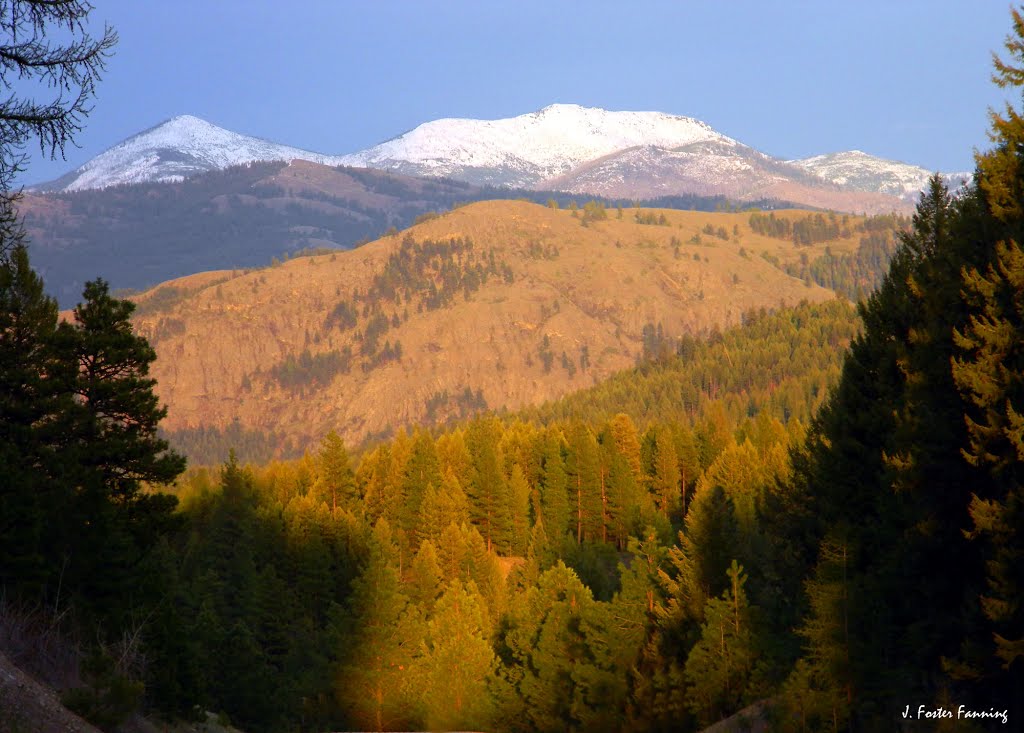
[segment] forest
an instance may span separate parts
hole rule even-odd
[[[81,685],[65,692],[64,703],[108,731],[138,708],[167,719],[190,719],[209,709],[249,733],[331,730],[698,731],[745,709],[774,731],[909,730],[905,710],[973,710],[972,719],[914,721],[914,729],[1015,729],[1024,717],[1024,250],[1024,115],[1012,106],[992,114],[993,149],[978,155],[974,182],[954,196],[934,176],[877,287],[859,279],[857,258],[891,256],[870,231],[843,276],[866,294],[856,307],[844,300],[747,314],[738,328],[686,337],[667,350],[652,323],[650,360],[588,390],[515,414],[467,414],[441,427],[410,429],[353,450],[331,431],[302,459],[245,465],[231,452],[214,467],[190,467],[157,432],[163,416],[147,371],[157,355],[130,325],[133,303],[113,297],[102,279],[87,284],[80,305],[64,320],[30,265],[21,227],[8,201],[0,212],[0,614],[46,613],[82,642]],[[435,299],[504,272],[500,263],[473,258],[471,242],[406,248],[389,266],[446,278]],[[1024,87],[1024,16],[1015,11],[1007,58],[995,62],[995,81],[1017,93]],[[357,309],[373,310],[368,294],[329,310],[330,323],[344,329]],[[287,384],[299,372],[342,368],[300,357],[273,374]],[[807,237],[842,221],[814,214]],[[383,277],[373,298],[398,298],[398,291]],[[482,402],[468,386],[462,396],[438,395],[438,401]]]

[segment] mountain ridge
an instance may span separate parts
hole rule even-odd
[[[547,190],[563,184],[568,192],[642,199],[654,195],[726,195],[741,201],[764,197],[774,184],[808,195],[808,205],[852,211],[908,210],[930,175],[926,168],[850,151],[787,161],[755,150],[694,118],[660,112],[612,111],[573,104],[554,104],[534,112],[496,120],[450,118],[428,121],[368,149],[342,155],[320,153],[232,132],[190,115],[179,115],[120,142],[61,178],[31,188],[39,192],[93,189],[147,181],[176,182],[198,173],[261,160],[304,160],[332,166],[368,167],[407,175],[450,178],[476,185],[506,186]],[[647,150],[651,169],[644,169],[635,151]],[[861,201],[853,194],[876,194],[892,198]],[[757,168],[744,179],[736,173],[750,167]],[[966,173],[946,174],[949,181],[965,178]],[[594,180],[594,170],[604,171],[603,180]]]
[[[303,160],[328,165],[339,165],[336,157],[273,142],[263,138],[236,133],[189,114],[175,116],[136,134],[113,146],[76,169],[53,181],[29,188],[41,192],[85,190],[137,183],[154,182],[176,183],[196,174],[256,162]]]

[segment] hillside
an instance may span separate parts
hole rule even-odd
[[[166,283],[138,297],[137,329],[153,341],[159,357],[154,372],[162,399],[170,407],[167,430],[258,430],[283,451],[288,441],[300,450],[333,427],[351,443],[413,423],[444,421],[485,407],[513,409],[542,402],[598,382],[671,344],[681,335],[737,323],[745,311],[803,300],[820,301],[834,297],[833,292],[785,273],[829,250],[836,256],[857,250],[856,218],[846,220],[847,235],[805,246],[753,232],[750,214],[626,209],[620,219],[613,209],[600,221],[598,209],[574,212],[508,201],[472,204],[352,251],[297,258],[264,270],[210,272]],[[807,212],[777,213],[778,219],[804,220]]]
[[[311,248],[349,248],[380,236],[391,227],[404,228],[425,212],[448,209],[458,202],[527,196],[540,203],[553,196],[567,205],[572,195],[480,187],[457,181],[409,176],[363,168],[331,167],[307,160],[245,164],[192,176],[180,182],[143,183],[61,193],[27,193],[19,203],[31,241],[33,266],[43,275],[49,291],[66,307],[78,302],[85,281],[103,276],[114,288],[140,290],[177,277],[216,269],[262,267],[277,258]],[[724,198],[689,196],[664,204],[671,207],[710,210],[725,205]]]

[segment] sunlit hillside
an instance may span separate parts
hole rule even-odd
[[[153,342],[159,357],[154,370],[161,399],[169,406],[168,431],[235,426],[286,439],[299,450],[331,428],[352,443],[408,424],[445,421],[485,408],[515,408],[536,404],[593,384],[671,345],[680,336],[737,323],[748,309],[834,298],[833,292],[797,275],[828,251],[834,259],[855,253],[864,235],[862,218],[790,212],[772,213],[772,222],[824,222],[825,240],[797,246],[788,228],[775,225],[774,237],[751,230],[752,213],[709,213],[660,210],[580,208],[576,211],[507,201],[477,203],[424,221],[410,229],[349,252],[297,258],[263,270],[204,273],[163,284],[138,298],[137,328]]]

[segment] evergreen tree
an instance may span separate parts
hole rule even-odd
[[[413,674],[413,664],[422,632],[418,615],[401,590],[397,567],[398,548],[394,546],[388,522],[381,520],[374,529],[370,555],[363,572],[354,583],[350,606],[352,636],[348,640],[338,678],[337,694],[352,723],[364,730],[383,731],[415,727],[418,711],[415,702],[418,683]]]
[[[555,549],[559,548],[569,527],[570,509],[568,482],[561,445],[562,441],[560,435],[549,429],[544,437],[543,448],[541,488],[541,499],[543,526],[549,542]]]
[[[709,599],[705,611],[701,637],[686,661],[685,676],[688,684],[687,701],[703,727],[737,711],[742,705],[748,680],[755,661],[754,636],[751,626],[750,612],[744,588],[746,578],[740,565],[734,559],[728,571],[729,587],[720,598]]]
[[[48,517],[50,507],[66,506],[70,498],[69,487],[52,480],[45,470],[55,465],[59,435],[48,427],[65,400],[55,376],[62,373],[51,345],[57,322],[57,303],[45,295],[42,281],[30,267],[26,248],[21,243],[13,211],[5,199],[0,199],[0,224],[5,233],[16,233],[15,242],[0,262],[0,471],[5,477],[0,484],[0,554],[5,560],[0,566],[0,585],[41,591],[50,576],[59,572],[60,564],[54,563],[52,551],[61,533],[54,537],[49,529],[63,516]]]
[[[591,430],[584,425],[577,423],[570,431],[566,465],[570,498],[570,527],[578,544],[583,542],[584,537],[591,540],[599,538],[602,525],[602,508],[600,482],[600,467],[597,441]]]
[[[5,545],[4,579],[14,590],[41,591],[53,601],[59,591],[77,597],[83,608],[119,624],[127,617],[133,594],[139,604],[138,589],[149,586],[139,576],[148,552],[173,526],[174,497],[143,490],[143,484],[167,484],[183,471],[184,462],[157,434],[157,425],[167,412],[159,407],[147,369],[156,356],[145,340],[133,334],[129,319],[133,304],[111,298],[103,281],[89,282],[71,323],[56,324],[56,305],[42,294],[42,281],[31,271],[12,211],[0,212],[0,229],[15,237],[14,247],[0,258],[0,383],[7,386],[0,398],[0,466],[6,471],[0,502],[4,509]]]
[[[971,537],[987,539],[988,591],[981,597],[982,610],[991,625],[997,655],[1008,669],[1024,654],[1024,525],[1024,299],[1024,253],[1015,242],[997,244],[995,262],[984,276],[975,270],[965,274],[965,294],[973,306],[969,326],[955,337],[965,356],[955,359],[953,373],[958,387],[972,403],[966,417],[970,443],[964,455],[972,465],[985,469],[991,479],[990,491],[973,494],[969,507],[973,528]]]
[[[442,480],[433,438],[428,431],[418,429],[413,438],[409,456],[404,468],[401,493],[404,498],[400,513],[400,525],[411,536],[414,545],[419,540],[418,531],[425,492],[429,486],[440,487]]]
[[[581,627],[581,618],[593,612],[594,602],[590,592],[572,571],[560,562],[541,575],[536,588],[530,588],[513,611],[513,625],[505,637],[516,673],[518,695],[524,701],[525,727],[539,731],[583,731],[579,696],[580,692],[573,670],[586,653],[586,640]]]
[[[522,557],[526,555],[529,539],[531,525],[530,518],[530,499],[531,489],[520,465],[516,463],[512,468],[511,476],[508,483],[511,502],[510,510],[512,523],[511,554]]]
[[[314,489],[318,499],[327,503],[333,512],[337,510],[339,503],[346,508],[354,507],[358,497],[354,474],[351,468],[348,454],[343,441],[333,429],[323,438],[318,458],[318,474]]]
[[[465,585],[456,581],[448,586],[437,603],[431,618],[428,622],[419,665],[423,671],[422,706],[426,727],[431,730],[488,730],[493,724],[489,681],[496,665],[496,657],[489,641],[490,625],[484,601],[472,583]]]
[[[493,548],[505,552],[509,550],[511,539],[511,516],[507,482],[502,471],[502,461],[499,450],[500,425],[495,418],[475,420],[467,430],[467,442],[473,461],[472,479],[466,491],[471,501],[471,509],[474,522],[480,529],[489,550]]]
[[[658,429],[654,434],[651,463],[651,471],[649,475],[650,487],[658,510],[665,516],[676,516],[681,510],[682,495],[681,490],[682,477],[679,468],[679,460],[673,435],[667,429]]]
[[[443,587],[443,576],[439,563],[438,554],[433,542],[425,539],[420,545],[410,567],[409,580],[410,588],[409,592],[411,600],[424,612],[430,612]]]
[[[669,586],[678,609],[672,612],[679,618],[701,620],[707,599],[716,597],[722,592],[730,558],[737,546],[739,530],[732,502],[720,486],[714,485],[697,492],[686,519],[684,532],[680,536],[680,546],[670,549],[669,557],[677,572],[677,580]]]

